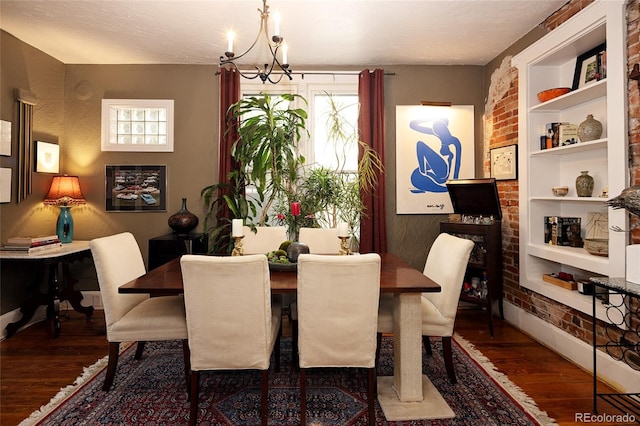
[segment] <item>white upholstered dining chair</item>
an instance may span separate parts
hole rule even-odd
[[[457,383],[453,363],[451,342],[460,294],[469,257],[474,244],[472,241],[441,232],[434,242],[428,254],[423,273],[441,286],[441,292],[433,293],[423,293],[421,299],[423,345],[429,355],[431,351],[429,336],[438,336],[442,338],[443,354],[446,370],[451,383]],[[378,333],[379,340],[382,333],[393,333],[393,297],[383,297],[380,301],[378,320]]]
[[[340,249],[340,240],[338,237],[338,232],[337,228],[317,228],[301,227],[299,231],[299,242],[307,244],[309,247],[309,252],[312,254],[338,254]]]
[[[256,226],[256,232],[253,232],[249,226],[243,226],[244,236],[242,243],[244,251],[244,254],[265,254],[271,251],[279,250],[278,249],[281,243],[287,240],[287,232],[284,226]]]
[[[182,340],[185,365],[185,380],[188,380],[188,360],[187,331],[183,296],[167,296],[151,298],[144,294],[119,294],[118,287],[146,273],[144,262],[136,240],[131,233],[127,232],[91,240],[89,244],[97,274],[106,322],[106,334],[109,345],[108,364],[106,376],[102,389],[108,391],[111,387],[115,376],[119,354],[120,342],[138,341],[135,359],[141,359],[145,341],[174,340]]]
[[[367,392],[369,425],[375,425],[375,387],[376,339],[380,284],[380,268],[381,262],[379,254],[368,254],[357,256],[336,256],[305,254],[298,258],[297,296],[299,335],[298,345],[301,395],[301,424],[306,425],[306,369],[319,367],[356,368],[366,368],[368,373],[368,385]]]
[[[276,371],[278,370],[280,357],[279,342],[281,323],[281,311],[278,303],[272,306],[268,263],[265,254],[220,257],[199,255],[185,255],[181,258],[190,358],[190,424],[194,426],[197,422],[200,371],[221,370],[261,370],[261,424],[266,426],[268,414],[268,373],[271,355],[275,348]]]

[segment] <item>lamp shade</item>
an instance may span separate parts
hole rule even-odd
[[[45,204],[50,205],[61,206],[81,204],[85,204],[86,201],[80,187],[78,176],[65,176],[57,176],[53,177],[49,191],[44,201]]]

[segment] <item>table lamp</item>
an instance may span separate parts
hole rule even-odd
[[[56,234],[62,243],[70,243],[73,239],[73,221],[70,209],[72,205],[86,204],[86,201],[80,187],[78,176],[65,176],[57,176],[53,177],[50,189],[44,201],[45,205],[54,205],[60,207],[60,213],[57,222]]]

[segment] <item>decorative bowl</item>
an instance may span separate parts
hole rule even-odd
[[[546,102],[550,100],[570,92],[572,88],[564,87],[554,88],[545,90],[538,93],[537,96],[540,102]]]
[[[554,196],[566,196],[568,193],[568,187],[566,186],[560,186],[556,187],[552,187],[552,192]]]
[[[293,271],[297,271],[297,263],[285,263],[269,262],[269,269],[272,271],[286,271],[284,272]]]
[[[608,257],[608,247],[609,239],[598,239],[586,238],[584,241],[584,247],[587,251],[589,253],[593,255],[599,256]]]

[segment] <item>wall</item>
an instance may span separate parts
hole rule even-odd
[[[79,175],[87,205],[73,207],[76,240],[86,240],[123,231],[132,231],[146,258],[148,239],[171,231],[167,224],[168,217],[180,208],[180,198],[187,197],[189,210],[198,215],[201,223],[196,230],[202,231],[204,206],[200,198],[200,190],[217,179],[218,139],[218,83],[215,74],[218,66],[186,65],[64,65],[2,31],[2,119],[14,121],[10,116],[15,106],[10,92],[15,87],[27,88],[39,96],[34,126],[45,140],[61,144],[61,173]],[[476,112],[476,164],[480,165],[482,160],[481,116],[483,108],[483,68],[475,66],[433,67],[391,66],[386,69],[396,74],[385,77],[386,91],[387,159],[386,172],[389,251],[398,254],[419,269],[423,269],[427,251],[437,234],[442,215],[395,215],[395,105],[417,105],[423,100],[452,102],[456,104],[473,105]],[[100,152],[100,111],[102,98],[175,99],[175,151],[171,153],[136,153]],[[167,164],[167,212],[153,213],[105,212],[105,166],[113,164]],[[47,191],[52,175],[34,174],[34,193],[20,205],[14,202],[0,205],[0,221],[3,240],[11,235],[53,233],[59,209],[43,206],[41,202]],[[15,267],[2,267],[2,313],[18,307],[23,296],[23,276],[15,277]],[[74,269],[82,279],[80,289],[98,289],[90,266]],[[44,80],[55,69],[56,80],[36,85],[33,80]],[[5,64],[20,64],[24,66],[5,67]],[[56,111],[55,115],[42,113],[49,110]],[[372,68],[376,66],[362,66],[354,69]]]
[[[504,282],[505,300],[513,304],[587,343],[592,342],[591,317],[519,286],[518,261],[519,252],[518,219],[519,210],[518,201],[518,181],[506,181],[498,185],[504,216],[503,226],[504,268]],[[488,148],[517,144],[518,94],[517,70],[514,68],[502,74],[506,89],[500,98],[485,111],[485,125],[488,130],[487,134]],[[592,0],[572,0],[543,22],[540,27],[512,46],[486,66],[486,81],[490,83],[491,77],[499,74],[503,59],[519,52],[548,31],[552,30],[592,2]],[[628,104],[629,108],[629,144],[630,184],[640,184],[640,105],[638,84],[630,79]],[[628,57],[628,70],[640,59],[639,25],[640,17],[639,0],[628,0],[627,5]],[[633,233],[633,242],[640,242],[640,228]],[[489,163],[485,162],[485,172],[489,171]],[[485,92],[490,93],[489,84]]]

